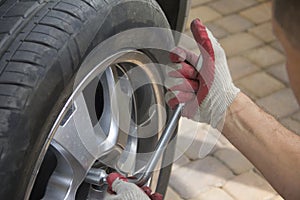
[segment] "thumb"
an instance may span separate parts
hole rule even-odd
[[[199,19],[195,19],[194,21],[193,19],[191,26],[191,30],[201,52],[203,58],[203,62],[199,75],[199,80],[200,84],[199,91],[198,90],[199,95],[197,95],[198,101],[201,104],[206,97],[210,89],[215,78],[215,54],[213,42],[216,43],[215,39],[209,31],[202,23]]]
[[[197,43],[201,53],[204,58],[204,59],[208,59],[212,61],[213,63],[215,60],[215,58],[213,46],[209,36],[209,34],[206,27],[205,27],[199,19],[196,19],[192,21],[191,26],[191,30],[193,34],[194,38]]]

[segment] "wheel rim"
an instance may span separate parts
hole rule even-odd
[[[37,181],[40,177],[41,172],[37,175],[46,153],[50,151],[54,156],[56,164],[44,189],[45,191],[43,198],[48,199],[74,199],[80,195],[78,188],[82,188],[84,180],[89,169],[93,166],[104,168],[108,170],[115,170],[127,175],[132,175],[137,171],[142,169],[143,163],[137,163],[138,143],[137,135],[128,135],[125,133],[136,133],[145,126],[155,132],[157,137],[165,120],[165,113],[154,105],[164,106],[163,97],[163,90],[159,83],[161,83],[159,73],[153,66],[151,59],[145,54],[139,51],[129,50],[124,50],[115,54],[93,67],[91,71],[84,76],[74,89],[70,97],[62,110],[59,114],[51,130],[47,141],[38,160],[30,183],[27,192],[27,197],[29,197],[33,188],[35,189]],[[148,108],[155,107],[152,111],[145,115],[138,112],[140,104],[145,102],[145,98],[141,100],[141,96],[146,96],[137,92],[151,94],[151,99]],[[115,115],[114,109],[118,98],[127,99],[128,107],[131,107],[131,116],[126,116],[127,112],[123,112],[119,110]],[[105,194],[105,185],[103,188],[88,186],[88,197],[93,198],[102,199]],[[146,84],[141,90],[133,91],[140,83],[136,83],[132,80],[137,74],[142,76],[136,81],[138,82],[142,79],[149,79],[145,82],[153,84]],[[93,97],[94,93],[95,99],[89,102],[88,97]],[[132,73],[132,69],[138,69],[137,73]],[[149,123],[154,125],[149,127]]]

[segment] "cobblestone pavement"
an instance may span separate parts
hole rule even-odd
[[[272,32],[271,21],[271,4],[269,0],[193,0],[188,23],[186,34],[191,35],[188,29],[191,21],[198,16],[211,30],[218,39],[227,54],[229,67],[235,84],[265,110],[274,116],[287,127],[299,134],[300,126],[300,112],[296,101],[289,87],[288,78],[285,68],[285,58],[281,47]],[[263,199],[278,200],[282,199],[244,156],[223,137],[221,136],[214,147],[206,157],[198,153],[203,151],[203,144],[208,149],[214,145],[213,140],[205,139],[208,126],[203,124],[197,124],[183,118],[180,126],[178,143],[176,153],[184,152],[174,164],[166,197],[167,200],[178,200],[183,199],[202,200],[256,200]],[[191,50],[198,52],[196,45],[189,45]]]

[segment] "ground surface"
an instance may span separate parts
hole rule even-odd
[[[234,82],[242,91],[248,95],[259,105],[289,128],[299,133],[300,127],[300,111],[295,99],[288,85],[288,78],[284,67],[285,59],[282,49],[272,33],[271,22],[271,5],[269,0],[193,0],[188,25],[192,19],[198,17],[210,28],[225,50]],[[214,148],[203,159],[204,150],[214,145],[214,140],[205,139],[205,134],[208,127],[202,124],[196,124],[188,120],[182,120],[180,128],[180,137],[178,141],[177,153],[184,152],[179,158],[174,165],[166,198],[168,200],[190,199],[197,200],[258,200],[263,199],[278,200],[282,199],[272,188],[246,158],[223,137],[219,138]],[[197,47],[190,44],[189,48],[197,53]],[[187,28],[186,34],[191,35]]]

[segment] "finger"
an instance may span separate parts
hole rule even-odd
[[[191,101],[191,100],[196,98],[196,97],[195,93],[187,92],[175,91],[173,92],[167,92],[166,97],[166,101],[170,108],[171,107],[173,109],[180,103],[185,103]]]
[[[202,104],[202,103],[208,94],[209,91],[211,87],[212,81],[213,80],[212,77],[209,77],[210,75],[208,73],[207,77],[211,80],[204,81],[206,80],[202,77],[204,76],[199,75],[199,89],[197,93],[197,101],[198,105]]]
[[[147,186],[144,186],[140,188],[148,195],[149,196],[150,196],[152,192],[151,188]]]
[[[132,183],[125,182],[119,179],[116,179],[113,184],[112,187],[113,191],[118,195],[121,195],[127,192],[131,192],[130,191],[131,188],[131,191],[138,190],[136,191],[142,190]]]
[[[175,63],[179,63],[184,61],[186,58],[186,54],[185,50],[179,47],[175,47],[172,51],[171,49],[170,56],[170,58],[171,62]]]
[[[179,78],[196,79],[197,75],[198,72],[196,71],[194,67],[184,62],[179,63],[181,64],[181,68],[175,71],[175,70],[168,73],[168,74],[170,77]]]
[[[149,200],[149,198],[145,192],[143,190],[133,183],[130,183],[122,181],[118,179],[116,179],[116,181],[112,184],[113,188],[116,193],[116,199],[133,200],[133,199],[144,200]]]
[[[179,76],[183,76],[178,73],[179,72],[175,72],[179,74],[177,76],[176,78],[168,76],[165,78],[164,85],[167,90],[168,90],[173,87],[177,85],[179,85],[183,83],[184,83],[185,80],[186,79]]]
[[[206,28],[199,19],[196,19],[192,21],[191,26],[191,30],[196,41],[199,47],[201,53],[204,57],[204,59],[207,54],[211,60],[214,61],[215,59],[214,53],[213,46],[209,37],[209,35]]]
[[[194,19],[191,25],[191,29],[195,39],[199,46],[203,59],[203,67],[200,71],[199,77],[198,77],[200,82],[199,93],[197,96],[199,102],[203,102],[203,101],[207,95],[209,90],[211,87],[214,80],[215,72],[215,54],[212,42],[209,35],[213,38],[214,38],[204,25],[203,25],[199,19]],[[214,39],[213,42],[215,42]]]
[[[110,173],[107,177],[106,179],[109,186],[111,186],[116,179],[118,178],[123,181],[127,182],[128,181],[127,178],[126,178],[120,174],[118,173]]]
[[[185,61],[189,63],[193,66],[196,66],[198,61],[199,56],[194,53],[193,52],[180,47],[177,47],[173,49],[170,54],[170,58],[171,62],[178,63]]]
[[[192,65],[194,67],[196,67],[198,62],[199,56],[191,51],[187,50],[185,50],[186,56],[185,61],[186,61]]]
[[[176,91],[189,92],[193,92],[198,91],[199,87],[199,85],[198,81],[186,79],[183,79],[183,82],[181,84],[177,85],[174,86],[169,89],[172,91]]]

